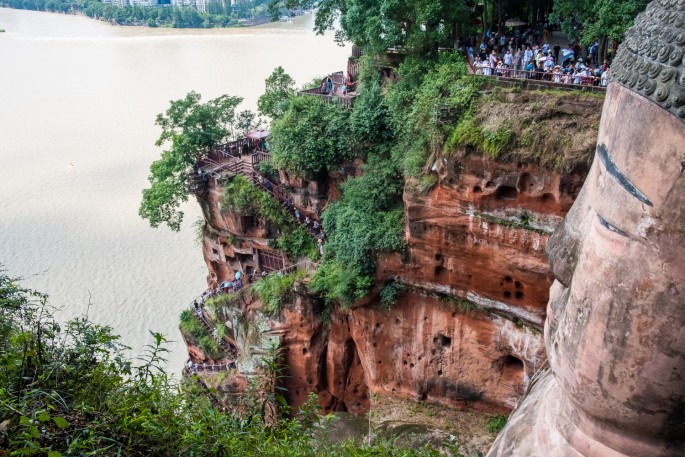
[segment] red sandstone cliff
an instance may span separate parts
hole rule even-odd
[[[318,392],[325,409],[362,413],[369,409],[368,393],[398,396],[459,407],[505,412],[513,407],[533,374],[546,359],[541,330],[552,277],[542,251],[552,231],[568,211],[582,184],[592,150],[586,139],[596,135],[601,98],[536,93],[537,108],[526,104],[527,94],[510,93],[495,102],[499,118],[505,110],[521,136],[532,126],[548,135],[545,160],[518,145],[496,161],[464,147],[449,156],[439,154],[428,164],[437,181],[430,190],[422,190],[413,182],[407,182],[404,193],[408,255],[390,254],[380,259],[375,290],[349,310],[335,309],[327,326],[322,323],[317,299],[302,291],[270,326],[281,339],[288,370],[285,382],[292,404],[300,405],[311,391]],[[203,246],[212,284],[230,279],[235,270],[259,269],[267,253],[279,254],[267,246],[270,230],[265,222],[219,211],[220,187],[213,186],[200,200],[208,223]],[[306,182],[281,175],[291,187],[294,203],[314,212],[336,195],[336,185],[332,182]],[[391,280],[403,285],[404,290],[390,311],[379,308],[379,289]],[[490,118],[494,104],[482,105],[477,114],[483,122],[499,122]],[[561,172],[545,161],[556,156],[568,171]]]

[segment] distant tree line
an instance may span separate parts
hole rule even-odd
[[[228,1],[211,1],[207,3],[206,12],[202,12],[192,7],[180,7],[168,5],[155,7],[149,7],[137,5],[128,5],[124,7],[119,7],[97,0],[0,0],[0,6],[18,9],[67,13],[74,13],[79,12],[93,18],[122,25],[143,24],[153,27],[159,26],[177,28],[203,28],[226,27],[239,25],[239,19],[254,19],[267,18],[267,4],[269,0],[250,0],[237,3],[233,8]]]

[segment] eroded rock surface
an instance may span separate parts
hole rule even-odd
[[[447,156],[439,152],[430,165],[436,182],[429,190],[409,181],[404,190],[407,253],[385,255],[379,260],[374,291],[348,310],[335,309],[328,325],[321,322],[322,306],[302,289],[271,325],[270,335],[280,336],[288,369],[284,381],[292,405],[302,404],[311,391],[319,394],[324,409],[362,414],[369,409],[369,394],[395,396],[456,407],[501,412],[509,412],[546,358],[541,330],[552,276],[543,252],[549,237],[571,206],[583,182],[586,160],[574,155],[573,166],[563,171],[536,162],[533,156],[518,150],[497,161],[463,148]],[[221,188],[212,187],[200,200],[209,224],[205,234],[205,253],[212,285],[232,278],[236,270],[247,272],[260,269],[266,254],[281,255],[269,247],[270,227],[263,221],[220,212]],[[587,117],[593,108],[598,113],[601,99],[538,94],[535,100],[551,107],[537,122],[553,131],[556,124],[570,128],[574,116]],[[328,184],[280,176],[289,186],[294,205],[306,205],[309,212],[324,206],[328,198],[336,198],[336,181],[354,173],[358,166],[336,171]],[[389,310],[380,309],[379,291],[391,281],[404,288]],[[524,102],[518,95],[500,102],[515,114]],[[284,267],[295,261],[281,256]],[[597,120],[584,119],[588,126]]]
[[[609,84],[598,137],[597,153],[585,186],[559,229],[546,247],[557,279],[551,289],[544,335],[550,365],[518,407],[488,455],[493,456],[684,456],[685,448],[685,310],[683,295],[685,288],[685,149],[682,143],[685,133],[680,97],[684,74],[681,65],[685,40],[683,31],[684,1],[653,1],[638,19],[615,61],[618,78]],[[663,75],[659,80],[646,79],[646,74]],[[671,80],[678,77],[680,87]]]

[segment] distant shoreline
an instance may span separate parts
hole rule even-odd
[[[0,7],[11,9],[82,16],[104,22],[114,26],[160,28],[195,29],[230,28],[249,27],[277,22],[269,16],[262,16],[250,19],[244,18],[236,18],[235,13],[230,16],[223,14],[213,14],[199,11],[194,8],[173,6],[137,7],[128,6],[118,7],[99,2],[93,2],[89,4],[94,6],[88,11],[74,8],[72,3],[65,0],[59,0],[58,4],[52,3],[54,10],[31,8],[31,3],[14,0],[0,0]],[[136,17],[132,20],[122,20],[121,15],[129,16],[146,15],[158,15],[158,18],[140,19]],[[299,11],[287,17],[303,15],[304,11]],[[118,18],[108,16],[112,15],[120,16]],[[0,33],[6,31],[1,29]]]

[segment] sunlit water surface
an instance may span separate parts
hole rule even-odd
[[[48,293],[64,319],[88,312],[93,321],[111,326],[137,354],[151,339],[147,330],[159,331],[172,340],[169,368],[178,374],[186,354],[177,327],[179,311],[204,289],[206,272],[201,252],[195,242],[192,224],[201,214],[194,199],[183,207],[187,217],[179,234],[164,228],[153,229],[136,215],[142,190],[146,185],[149,165],[162,151],[153,144],[160,133],[154,122],[156,114],[166,109],[169,100],[181,98],[191,89],[200,92],[205,100],[227,93],[244,97],[244,108],[254,109],[265,79],[279,64],[301,84],[320,74],[344,68],[349,49],[336,46],[331,36],[315,36],[312,15],[296,18],[293,23],[278,23],[243,29],[183,30],[118,27],[81,17],[0,8],[0,58],[0,261],[11,275],[24,277],[23,285]]]

